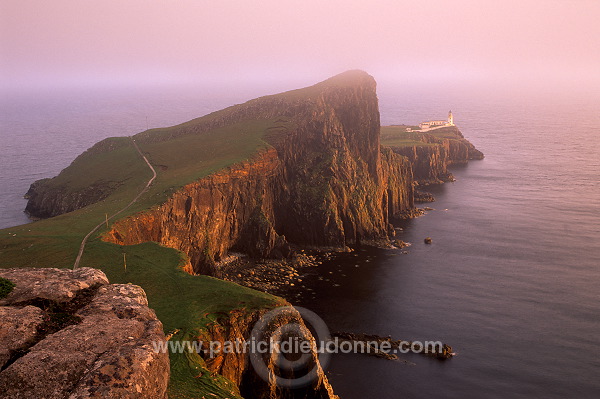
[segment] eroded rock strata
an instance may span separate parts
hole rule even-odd
[[[393,235],[393,219],[417,214],[414,207],[414,183],[427,184],[452,180],[448,166],[484,157],[454,127],[439,129],[438,135],[419,133],[413,140],[426,144],[390,148],[381,145],[379,115],[375,81],[364,72],[352,71],[305,89],[257,99],[167,130],[167,134],[157,135],[150,131],[134,136],[139,146],[201,133],[251,120],[273,120],[281,122],[276,133],[266,132],[263,139],[268,145],[249,159],[187,184],[176,190],[163,203],[114,223],[102,239],[122,246],[151,241],[183,251],[189,258],[188,272],[219,276],[232,251],[254,258],[287,258],[295,247],[339,249],[362,243],[376,243]],[[143,372],[161,374],[155,397],[163,397],[168,377],[168,359],[149,357],[144,342],[163,333],[135,287],[112,285],[97,276],[84,286],[70,286],[56,290],[72,297],[47,297],[47,293],[21,293],[25,299],[16,302],[0,302],[3,320],[23,319],[12,339],[3,338],[0,362],[4,363],[2,376],[24,392],[33,392],[37,389],[61,390],[86,397],[106,395],[112,389],[146,388]],[[116,188],[106,183],[94,188],[64,190],[44,180],[34,183],[29,192],[28,211],[35,216],[48,217],[75,210],[106,198]],[[257,379],[243,356],[232,354],[205,360],[209,375],[222,375],[233,383],[229,397],[275,397],[286,396],[276,386]],[[239,311],[220,318],[196,338],[206,341],[222,341],[248,338],[249,330],[262,313]],[[43,388],[37,378],[25,382],[26,368],[33,367],[44,359],[56,362],[55,374]],[[64,325],[47,325],[47,301],[58,303],[70,312]],[[103,350],[77,345],[71,338],[77,334],[86,334],[85,327],[94,322],[98,331],[90,332]],[[317,384],[308,391],[306,397],[333,398],[333,392],[321,370]],[[106,335],[119,334],[121,330],[108,330],[99,323],[98,317],[108,317],[114,320],[110,328],[132,330],[133,341],[105,340]],[[78,158],[81,162],[97,153],[114,151],[126,142],[104,140]],[[60,371],[73,362],[84,365],[74,379]],[[49,345],[64,345],[63,353],[70,362],[46,352]],[[132,297],[134,310],[125,310],[131,303],[109,304],[121,296]],[[110,370],[124,382],[109,386],[106,370]],[[29,283],[11,274],[21,288]],[[302,322],[299,316],[291,315],[287,321]],[[420,200],[433,200],[432,196],[417,195]],[[154,369],[143,371],[150,363]],[[60,281],[72,281],[64,275]],[[134,360],[121,363],[123,357]],[[86,268],[72,273],[85,273]]]
[[[407,157],[411,164],[414,180],[421,185],[436,184],[455,180],[448,168],[453,165],[465,164],[470,160],[479,160],[484,158],[483,154],[472,145],[462,134],[456,126],[449,126],[434,130],[436,134],[415,132],[406,136],[417,142],[423,143],[423,145],[405,145],[401,146],[389,145],[393,152]]]
[[[426,145],[381,147],[378,103],[374,78],[361,71],[350,71],[311,87],[277,95],[258,98],[168,130],[167,134],[140,133],[134,138],[143,150],[144,144],[171,140],[253,120],[273,120],[281,122],[277,132],[265,132],[264,139],[269,145],[251,158],[186,185],[177,190],[162,204],[114,223],[103,239],[117,244],[126,245],[152,241],[183,251],[189,258],[188,272],[220,276],[219,264],[230,251],[242,252],[254,258],[287,257],[294,246],[342,249],[352,245],[377,242],[393,234],[390,222],[399,217],[415,215],[413,179],[423,185],[453,180],[447,166],[482,158],[482,154],[469,143],[455,127],[439,128],[435,134],[415,133],[415,140]],[[90,198],[86,190],[68,190],[63,194],[41,181],[31,186],[28,210],[36,216],[49,216],[75,209],[106,197],[110,186],[97,191],[97,198]],[[82,155],[81,160],[96,153],[117,150],[118,142],[103,141]]]
[[[151,342],[165,340],[161,323],[148,305],[145,293],[139,286],[124,284],[110,284],[102,271],[82,267],[76,270],[54,269],[12,269],[0,270],[0,276],[15,283],[14,290],[0,302],[0,390],[6,398],[166,398],[169,378],[169,359],[167,353],[156,353]]]
[[[259,399],[285,398],[340,399],[334,393],[317,357],[317,353],[312,350],[309,360],[306,364],[306,369],[296,370],[296,378],[301,377],[314,367],[316,379],[306,386],[291,390],[264,379],[260,377],[251,363],[247,354],[233,351],[220,353],[215,356],[204,355],[208,373],[221,375],[234,383],[234,388],[230,395]],[[223,345],[227,342],[242,342],[249,341],[252,329],[256,326],[257,321],[267,313],[268,309],[252,312],[248,312],[242,309],[219,319],[201,332],[197,339],[202,342],[219,343]],[[280,314],[265,331],[267,336],[274,336],[276,330],[294,325],[305,327],[302,317],[289,303],[284,303]],[[267,354],[264,365],[276,375],[294,379],[294,374],[284,370],[278,369],[276,355]],[[306,339],[314,342],[315,337],[306,329]]]

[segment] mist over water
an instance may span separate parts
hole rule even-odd
[[[575,93],[520,93],[515,97],[484,90],[447,90],[379,84],[379,94],[382,124],[409,123],[444,117],[450,108],[462,132],[487,158],[453,170],[458,182],[427,188],[438,198],[426,216],[404,222],[401,239],[413,243],[407,256],[393,250],[366,250],[342,255],[316,269],[305,280],[314,291],[292,292],[290,299],[320,314],[333,330],[373,333],[411,340],[443,340],[460,354],[446,363],[415,356],[405,358],[415,365],[358,355],[335,355],[329,373],[337,393],[346,399],[370,397],[444,398],[599,397],[600,387],[596,374],[600,367],[600,173],[600,100]],[[1,95],[0,103],[0,228],[26,223],[23,195],[34,180],[55,175],[81,153],[102,138],[135,134],[149,127],[170,126],[278,89],[213,90],[171,88],[147,90],[66,91],[42,94]],[[431,247],[422,244],[425,236],[434,238]]]

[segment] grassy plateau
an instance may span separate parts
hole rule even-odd
[[[462,140],[462,137],[459,136],[455,127],[445,127],[425,132],[414,131],[415,126],[401,125],[392,125],[390,126],[382,126],[380,139],[381,141],[381,145],[392,147],[419,147],[436,146],[440,144],[436,142],[428,142],[427,135],[436,139]],[[412,131],[408,131],[408,128],[412,128]]]

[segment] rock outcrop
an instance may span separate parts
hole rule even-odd
[[[93,179],[81,172],[82,166],[90,162],[94,162],[98,154],[117,151],[123,151],[130,143],[129,139],[125,137],[118,138],[108,138],[99,142],[81,154],[66,168],[57,177],[41,179],[32,183],[24,197],[28,200],[25,211],[31,218],[47,218],[70,212],[90,205],[107,198],[123,183],[114,180],[108,169]]]
[[[0,388],[4,398],[166,398],[169,370],[168,353],[154,353],[152,341],[165,341],[162,325],[148,305],[145,293],[140,287],[132,285],[110,284],[102,271],[88,268],[74,270],[56,269],[14,269],[0,270],[0,276],[15,283],[14,290],[0,302]]]
[[[101,184],[91,184],[84,189],[76,192],[71,192],[65,187],[53,187],[47,184],[52,179],[41,179],[32,184],[25,196],[28,201],[25,212],[33,218],[47,218],[70,212],[92,204],[108,197],[111,192],[110,186]]]
[[[174,193],[166,203],[144,212],[116,222],[103,239],[122,245],[153,241],[183,251],[189,256],[194,273],[218,275],[215,265],[232,249],[257,257],[284,256],[289,252],[289,243],[305,246],[344,248],[349,245],[386,238],[392,231],[390,221],[413,209],[412,167],[406,158],[379,146],[379,115],[375,80],[364,72],[352,71],[305,89],[257,99],[230,109],[221,119],[218,114],[196,125],[172,132],[173,136],[198,133],[209,129],[250,119],[282,118],[288,127],[284,133],[265,137],[271,146],[251,159],[189,184]],[[136,136],[136,142],[158,140],[150,132]]]
[[[466,163],[470,160],[476,160],[483,159],[483,154],[472,145],[462,134],[456,126],[449,126],[435,130],[435,135],[431,133],[423,133],[415,132],[407,136],[416,141],[424,143],[424,145],[410,145],[398,146],[390,145],[391,149],[396,153],[407,157],[411,164],[415,181],[422,185],[437,184],[454,180],[454,178],[448,169],[449,166]]]
[[[234,351],[224,351],[214,356],[204,353],[207,372],[213,375],[218,374],[233,382],[238,390],[232,392],[231,396],[240,396],[246,398],[261,399],[284,398],[290,397],[297,398],[330,399],[338,399],[333,390],[317,358],[317,353],[313,351],[307,368],[316,368],[315,380],[307,386],[294,389],[293,393],[288,389],[278,385],[273,381],[266,381],[258,375],[255,367],[251,364],[248,354]],[[259,311],[249,312],[242,310],[232,312],[228,315],[220,318],[201,332],[201,336],[195,337],[202,342],[220,343],[222,347],[227,342],[250,342],[252,328],[269,310],[265,309]],[[287,304],[279,316],[266,332],[270,337],[275,331],[295,326],[305,327],[302,317],[291,305]],[[275,356],[269,355],[265,362],[265,366],[273,371],[274,375],[283,375],[285,371],[277,369]],[[315,340],[308,329],[307,339]],[[297,371],[296,377],[302,377],[302,371]],[[290,374],[285,378],[294,378]]]

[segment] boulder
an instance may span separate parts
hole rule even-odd
[[[29,302],[33,300],[46,300],[54,302],[62,303],[71,301],[81,291],[88,288],[104,284],[108,284],[108,280],[105,274],[100,270],[89,268],[80,268],[75,270],[50,268],[33,268],[31,269],[12,269],[0,270],[0,276],[11,281],[16,285],[10,294],[5,298],[0,301],[0,306]]]
[[[20,269],[0,270],[0,276],[12,280],[17,286],[0,304],[0,390],[6,398],[166,398],[170,371],[168,353],[155,353],[153,343],[166,340],[162,325],[149,305],[142,287],[128,284],[110,284],[102,271],[87,268],[73,270],[59,269]]]
[[[398,239],[393,241],[394,246],[398,248],[404,248],[410,246],[411,244]]]

